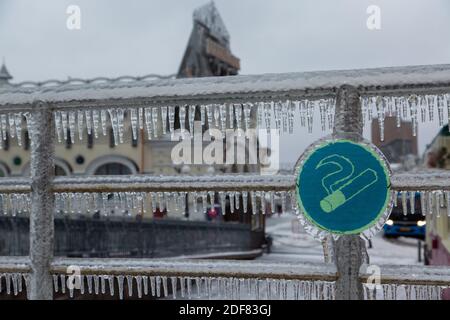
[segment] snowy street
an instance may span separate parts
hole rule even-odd
[[[272,236],[273,240],[272,252],[261,257],[257,260],[278,261],[320,262],[323,262],[323,252],[321,243],[305,232],[296,217],[287,213],[286,215],[274,216],[266,219],[266,230],[267,234]],[[383,232],[380,232],[372,241],[372,248],[368,248],[368,252],[371,264],[394,264],[405,265],[422,264],[422,262],[418,262],[418,255],[417,240],[410,238],[387,239],[383,237]]]

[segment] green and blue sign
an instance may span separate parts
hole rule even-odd
[[[341,139],[321,143],[305,156],[303,164],[298,170],[297,187],[298,203],[306,218],[314,225],[324,230],[338,234],[358,234],[368,229],[375,224],[386,211],[390,200],[390,187],[389,170],[383,158],[372,148],[368,145]]]

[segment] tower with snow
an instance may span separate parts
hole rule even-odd
[[[221,76],[236,75],[240,69],[240,60],[232,54],[230,47],[230,36],[220,15],[213,1],[196,9],[193,14],[193,28],[178,73],[178,78],[192,77]]]

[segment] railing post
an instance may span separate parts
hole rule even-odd
[[[53,259],[54,237],[54,223],[53,219],[54,207],[54,199],[52,191],[52,182],[54,174],[54,146],[53,142],[54,130],[54,126],[52,113],[48,105],[42,102],[37,102],[33,106],[29,119],[31,126],[30,134],[31,140],[31,197],[32,205],[30,219],[30,253],[31,269],[29,289],[29,299],[34,300],[49,300],[53,299],[53,289],[52,278],[50,272],[50,265]]]
[[[357,235],[344,235],[334,242],[334,258],[339,276],[336,282],[336,300],[362,300],[364,296],[363,293],[363,287],[359,279],[359,273],[360,267],[368,258],[365,241]],[[340,138],[344,137],[354,141],[358,141],[362,139],[363,123],[361,106],[360,105],[360,99],[358,91],[355,87],[345,85],[340,87],[337,95],[335,115],[335,127],[333,135]]]

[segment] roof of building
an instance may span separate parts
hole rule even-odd
[[[208,28],[211,35],[219,40],[225,44],[228,49],[230,36],[224,23],[213,1],[212,1],[196,9],[193,14],[193,19]]]
[[[0,80],[9,80],[13,78],[8,71],[4,62],[4,60],[0,69]]]

